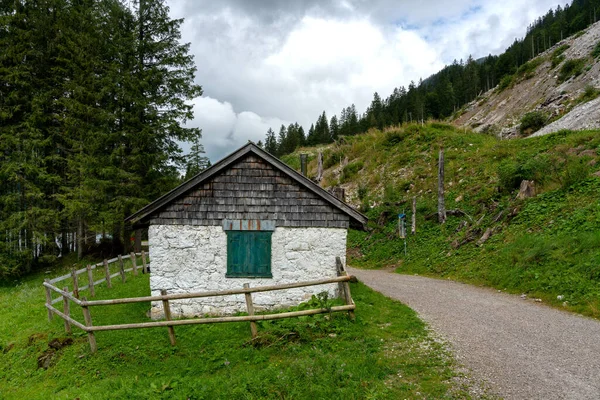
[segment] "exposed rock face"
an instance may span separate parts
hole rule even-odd
[[[272,250],[271,269],[273,278],[226,278],[227,264],[227,237],[221,226],[150,225],[149,230],[150,256],[152,260],[152,270],[150,281],[152,295],[160,295],[160,290],[165,289],[171,294],[236,289],[241,289],[244,283],[250,283],[251,287],[280,284],[336,277],[336,257],[340,257],[345,264],[347,229],[329,228],[276,228],[272,237]],[[244,295],[237,295],[175,301],[170,302],[173,317],[190,316],[200,316],[206,314],[230,314],[246,310]],[[336,295],[337,285],[333,284],[253,294],[253,302],[256,309],[271,309],[296,305],[323,291],[328,291],[331,298]],[[163,316],[162,306],[161,302],[153,302],[151,311],[152,317],[159,318]]]
[[[534,181],[524,180],[521,183],[519,192],[517,196],[518,199],[524,199],[528,198],[533,197],[536,195],[535,189],[535,185]]]
[[[544,57],[544,61],[537,67],[534,74],[518,77],[516,83],[502,91],[492,89],[467,106],[464,113],[457,117],[454,123],[460,126],[468,126],[478,132],[493,133],[504,139],[519,137],[519,126],[521,118],[528,112],[540,111],[549,117],[563,117],[539,131],[536,136],[551,133],[563,129],[576,130],[600,128],[599,99],[571,108],[575,100],[582,94],[588,85],[600,89],[600,59],[593,60],[590,55],[595,46],[600,40],[600,21],[585,30],[581,36],[574,35],[556,44],[538,57]],[[561,83],[557,80],[564,61],[552,68],[552,54],[561,44],[570,46],[564,52],[565,60],[574,59],[586,59],[586,64],[580,76],[570,78]]]

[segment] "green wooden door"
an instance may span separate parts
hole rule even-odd
[[[227,231],[228,238],[227,249],[228,259],[226,276],[231,277],[271,277],[271,240],[272,232],[268,231]]]

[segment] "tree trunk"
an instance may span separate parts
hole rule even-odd
[[[316,180],[319,184],[322,181],[323,177],[323,156],[322,152],[319,152],[318,155],[318,167]]]
[[[441,224],[445,223],[446,219],[446,214],[444,192],[444,150],[445,149],[441,148],[439,153],[438,174],[438,220]]]

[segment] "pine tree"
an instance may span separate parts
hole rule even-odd
[[[277,142],[274,131],[270,128],[269,128],[266,135],[264,147],[265,151],[273,155],[276,155],[278,150],[277,147]]]

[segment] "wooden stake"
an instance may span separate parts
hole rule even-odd
[[[252,297],[251,293],[245,293],[245,297],[248,315],[253,317],[254,313],[254,309],[253,304]],[[256,338],[258,334],[256,322],[252,321],[250,323],[252,338]],[[248,283],[244,283],[243,285],[244,289],[249,289],[249,286],[250,287]]]
[[[439,152],[438,175],[438,219],[439,223],[444,224],[446,221],[446,214],[444,192],[444,148],[442,147]]]
[[[416,234],[416,196],[414,196],[412,200],[412,212],[411,223],[412,221],[411,228],[411,234],[414,235]]]
[[[169,303],[168,299],[163,299],[162,302],[166,321],[171,321],[172,317],[171,316],[171,312]],[[175,334],[173,326],[168,326],[169,337],[171,345],[174,346],[176,345],[176,341]],[[165,289],[161,289],[161,293],[162,297],[167,295],[167,291]]]
[[[63,294],[63,310],[64,314],[68,317],[70,317],[70,308],[69,299],[65,296]],[[64,322],[65,330],[67,334],[71,334],[72,332],[70,323],[68,319],[64,319]],[[64,292],[68,292],[68,287],[64,287],[63,290]]]
[[[324,153],[320,152],[318,154],[318,168],[317,173],[316,180],[319,184],[322,181],[323,177],[323,154]]]
[[[111,279],[108,261],[105,259],[104,258],[103,262],[105,273],[106,280],[107,286],[108,288],[112,288]]]
[[[130,253],[130,258],[132,263],[133,269],[133,275],[136,276],[138,275],[136,260],[136,254],[133,252]]]
[[[143,268],[142,269],[142,273],[144,273],[144,274],[148,272],[146,256],[146,254],[143,250],[141,253],[141,255]]]
[[[346,305],[351,306],[355,305],[351,297],[350,287],[348,281],[345,281],[340,284],[343,286],[343,294]],[[338,271],[338,275],[345,276],[349,276],[342,262],[340,257],[336,257],[336,264]],[[355,315],[353,310],[348,310],[348,314],[349,318],[353,320],[355,319]]]
[[[91,315],[89,309],[87,305],[82,305],[82,309],[84,317],[86,327],[88,327],[88,328],[93,326],[92,321]],[[97,346],[94,332],[92,331],[88,331],[88,338],[90,346],[91,352],[94,353],[97,351]],[[87,302],[87,298],[84,297],[82,301]]]
[[[79,291],[78,278],[77,273],[75,268],[72,269],[71,275],[73,283],[73,295],[77,298],[79,298]]]
[[[118,255],[118,259],[119,263],[121,278],[122,278],[122,282],[125,283],[126,279],[123,260],[121,255]]]
[[[45,287],[46,295],[46,303],[48,306],[52,306],[52,299],[51,290],[47,287]],[[53,317],[53,313],[49,308],[48,311],[48,320],[51,321],[52,321]],[[45,282],[49,284],[49,279],[45,279]]]
[[[93,272],[91,268],[91,265],[88,264],[86,268],[88,277],[90,294],[91,297],[95,297],[95,290],[94,285]]]

